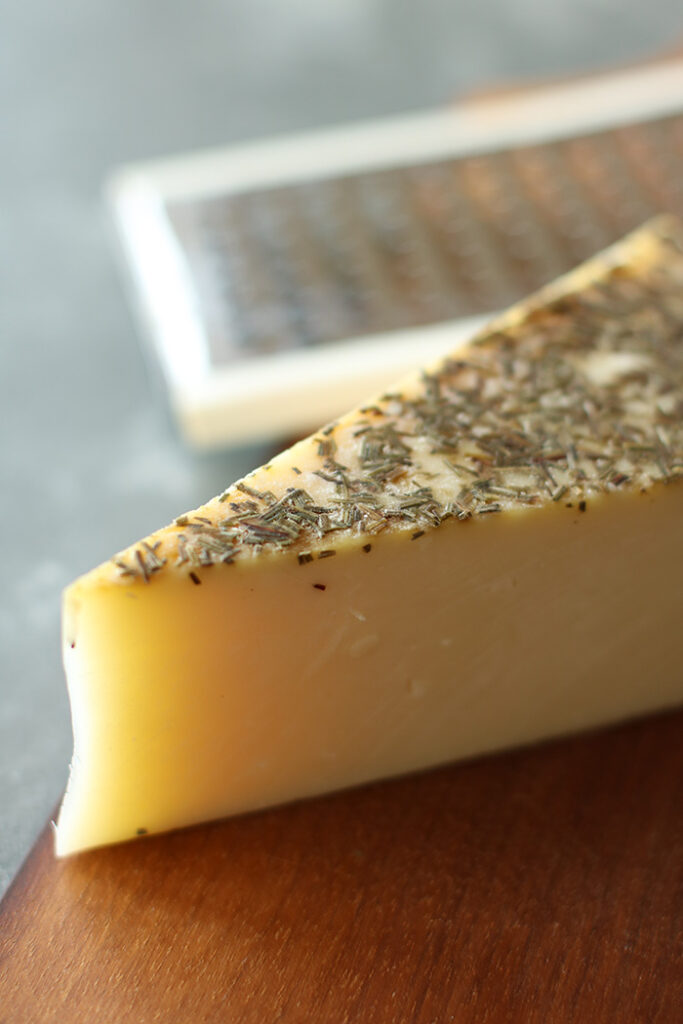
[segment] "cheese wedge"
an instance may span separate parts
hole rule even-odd
[[[455,354],[301,442],[203,506],[79,579],[64,593],[63,640],[75,743],[70,779],[55,832],[58,855],[309,796],[670,707],[683,700],[683,226],[664,217],[508,312]]]

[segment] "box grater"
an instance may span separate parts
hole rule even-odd
[[[182,433],[196,445],[215,445],[310,429],[392,381],[397,375],[453,347],[492,314],[558,276],[658,212],[683,213],[683,61],[442,110],[126,168],[112,179],[109,194],[138,304],[164,373]]]

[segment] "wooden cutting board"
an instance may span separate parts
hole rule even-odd
[[[46,829],[0,907],[0,1021],[4,1024],[147,1024],[151,1022],[331,1022],[437,1022],[673,1023],[683,1019],[683,714],[676,713],[596,734],[436,771],[256,815],[98,851],[59,862],[53,858],[50,828]]]

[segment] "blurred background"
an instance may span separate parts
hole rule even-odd
[[[116,164],[257,137],[431,107],[498,84],[577,74],[643,59],[676,45],[683,29],[680,0],[462,0],[195,0],[191,2],[74,0],[0,0],[0,223],[0,376],[3,585],[0,601],[0,893],[7,885],[63,791],[71,749],[70,723],[59,649],[59,592],[73,578],[185,509],[193,507],[266,458],[281,442],[202,455],[186,449],[174,433],[146,367],[120,281],[101,191],[104,178]]]

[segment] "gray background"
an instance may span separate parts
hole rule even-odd
[[[425,107],[499,80],[569,73],[637,58],[681,40],[683,21],[679,0],[473,0],[458,3],[441,0],[115,0],[0,0],[0,385],[3,584],[0,597],[0,893],[5,889],[64,788],[71,741],[68,708],[59,655],[60,589],[74,577],[187,508],[195,506],[270,454],[262,448],[202,457],[183,449],[167,420],[162,402],[148,377],[119,282],[100,194],[103,177],[117,163],[255,136]]]

